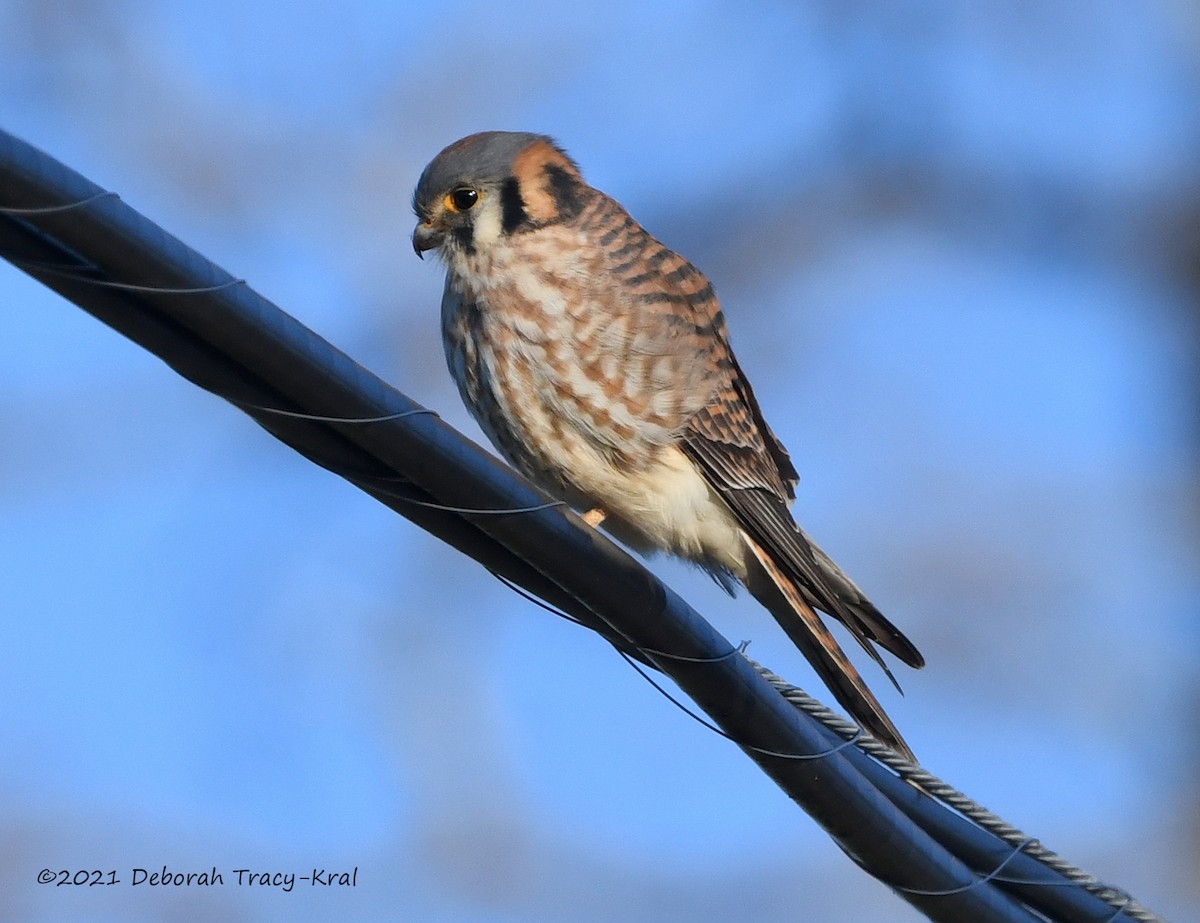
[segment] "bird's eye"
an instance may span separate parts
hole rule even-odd
[[[450,211],[460,212],[470,210],[477,202],[480,196],[476,190],[468,187],[459,187],[448,193],[445,199],[445,205]]]

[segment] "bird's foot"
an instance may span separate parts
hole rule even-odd
[[[607,514],[602,508],[592,508],[583,514],[582,518],[587,524],[593,528],[598,528],[605,519]]]

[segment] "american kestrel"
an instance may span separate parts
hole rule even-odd
[[[414,194],[416,253],[436,249],[447,269],[441,314],[446,360],[468,409],[503,456],[526,476],[637,551],[670,553],[699,565],[729,588],[735,577],[769,610],[840,702],[866,730],[911,759],[912,752],[815,610],[838,618],[890,678],[875,643],[916,669],[925,665],[921,654],[795,522],[789,510],[798,477],[787,452],[767,424],[731,349],[724,316],[710,283],[699,270],[646,232],[617,201],[586,184],[576,163],[549,137],[530,133],[484,132],[461,139],[444,150],[424,169]]]

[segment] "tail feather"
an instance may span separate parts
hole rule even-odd
[[[916,758],[898,730],[812,606],[793,580],[787,576],[764,549],[748,536],[743,536],[750,554],[747,561],[747,588],[772,614],[780,625],[813,666],[821,679],[854,720],[873,736],[915,762]],[[881,663],[881,659],[870,643],[871,633],[865,637],[851,625],[851,629],[861,644]]]
[[[800,533],[812,552],[815,563],[831,596],[829,603],[829,612],[844,622],[858,637],[860,633],[890,652],[910,667],[921,669],[925,664],[924,658],[908,638],[879,611],[841,568],[801,528]],[[824,608],[816,599],[818,607]]]

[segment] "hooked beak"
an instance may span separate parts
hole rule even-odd
[[[419,258],[423,259],[423,252],[438,247],[441,243],[444,235],[442,231],[436,228],[431,224],[421,221],[414,230],[412,237],[413,250]]]

